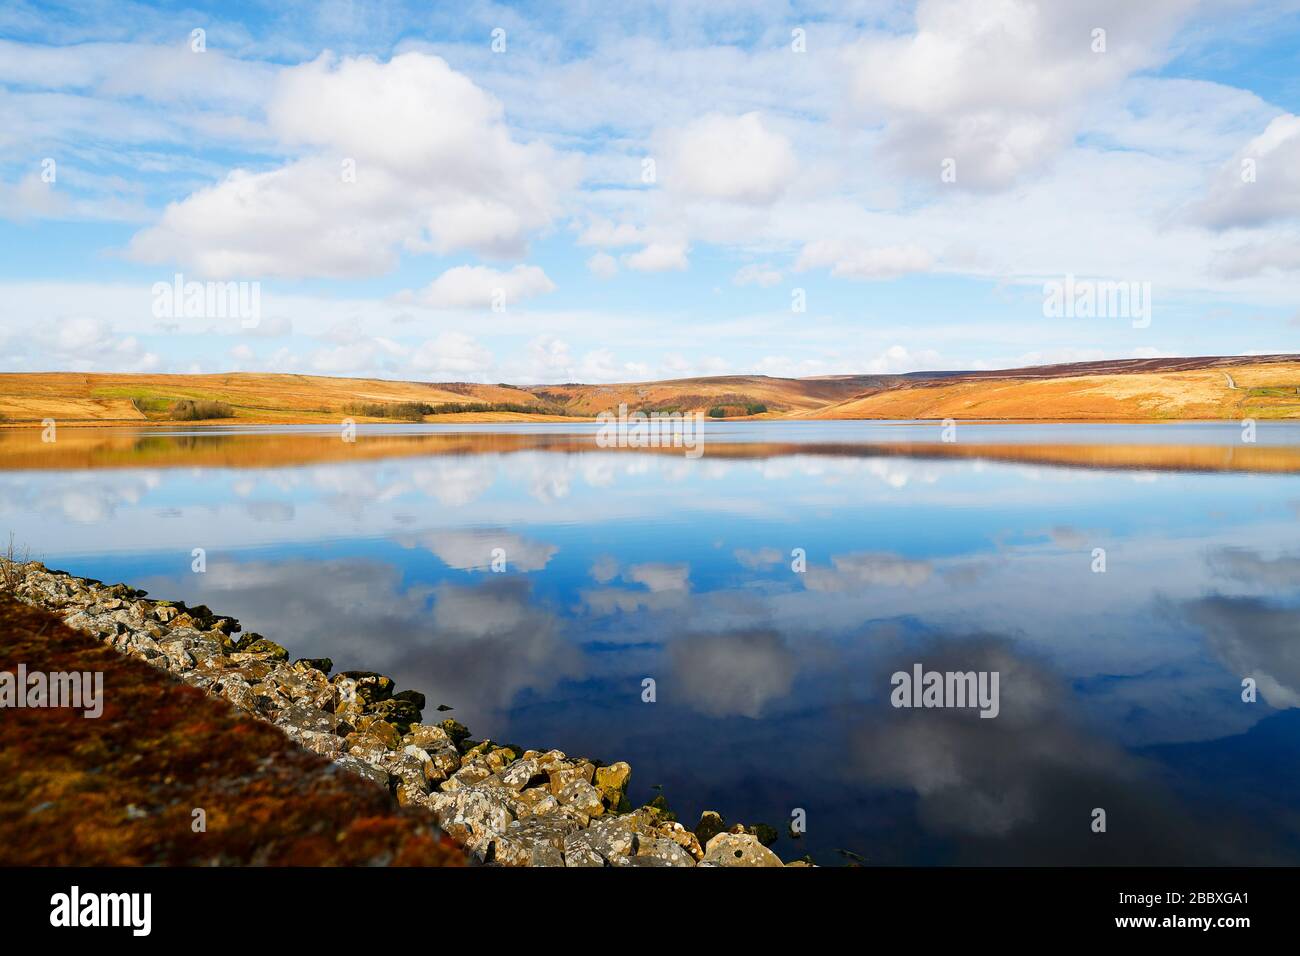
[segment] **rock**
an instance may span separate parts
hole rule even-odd
[[[343,740],[333,733],[305,730],[300,733],[297,739],[302,746],[320,755],[333,758],[341,756],[344,752]]]
[[[399,729],[404,733],[409,731],[411,724],[418,722],[422,715],[420,710],[408,700],[394,698],[380,701],[366,708],[367,712],[381,717]]]
[[[338,719],[332,715],[318,709],[297,704],[291,704],[276,713],[274,722],[292,736],[306,731],[333,735],[338,725]]]
[[[677,818],[675,813],[670,809],[665,796],[661,793],[642,809],[652,812],[658,821],[665,822],[675,822]]]
[[[729,867],[735,866],[746,867],[780,867],[784,865],[779,857],[760,842],[757,837],[747,834],[719,833],[708,842],[702,864]]]
[[[380,701],[388,699],[392,693],[394,682],[389,678],[376,672],[362,671],[346,671],[340,673],[339,677],[350,679],[355,682],[356,692],[365,702],[368,706],[372,706]]]
[[[672,840],[665,837],[652,836],[639,838],[635,861],[640,865],[657,865],[673,867],[692,867],[696,865],[696,859],[688,852]]]
[[[580,779],[572,781],[561,789],[560,793],[555,795],[559,803],[563,806],[570,806],[589,816],[597,816],[603,813],[605,808],[599,792],[590,784]]]
[[[314,669],[327,676],[333,668],[333,660],[327,657],[325,658],[299,658],[294,663],[295,668],[301,665],[304,667]]]
[[[245,654],[254,655],[270,660],[287,661],[288,653],[285,648],[273,641],[264,638],[253,642],[241,648],[241,652]]]
[[[623,802],[630,779],[631,769],[626,762],[618,762],[608,766],[596,768],[594,772],[594,786],[600,793],[602,799],[606,806],[612,809],[617,809]]]
[[[423,793],[428,791],[433,768],[427,753],[414,746],[402,751],[388,751],[379,758],[378,765],[393,777],[397,778],[401,785]]]
[[[675,821],[660,825],[656,831],[663,837],[671,840],[691,856],[694,861],[698,861],[704,858],[704,851],[696,835],[681,824]]]
[[[517,820],[510,823],[502,834],[493,841],[492,859],[499,864],[509,866],[564,866],[563,848],[566,836],[579,827],[575,820],[564,818],[556,819],[533,817],[525,820]]]
[[[408,702],[414,706],[416,710],[422,711],[426,705],[426,700],[425,695],[417,691],[411,690],[405,690],[392,695],[392,699],[397,700],[403,700]]]
[[[724,818],[718,812],[706,810],[701,815],[699,823],[695,827],[694,833],[701,845],[707,846],[712,838],[718,834],[726,831],[726,826]]]
[[[566,866],[594,866],[617,865],[625,863],[627,858],[635,854],[639,841],[638,828],[645,824],[636,813],[623,816],[604,818],[583,829],[576,830],[565,837],[564,848]]]
[[[549,815],[560,809],[560,803],[546,788],[540,787],[522,790],[518,793],[516,816],[521,819],[534,816]]]
[[[389,789],[389,778],[386,772],[350,754],[335,758],[334,764],[345,772],[349,772],[371,781],[385,789]]]
[[[402,735],[398,731],[391,723],[379,717],[368,715],[363,715],[355,721],[354,726],[357,734],[367,734],[380,741],[385,748],[394,750],[401,746]]]
[[[446,718],[440,725],[452,740],[455,745],[459,747],[461,743],[469,737],[469,730],[462,724],[452,718]]]
[[[529,786],[547,780],[546,776],[541,770],[535,759],[526,758],[517,760],[504,769],[500,774],[502,785],[511,790],[519,791]]]
[[[574,763],[562,759],[552,763],[549,771],[550,789],[553,795],[559,796],[560,792],[568,785],[576,780],[588,783],[592,781],[595,768],[591,763],[584,761]],[[544,759],[539,761],[539,765],[545,769],[547,765]]]
[[[769,825],[760,823],[744,828],[746,832],[756,837],[763,846],[769,847],[775,843],[779,836],[778,831]]]
[[[470,763],[453,772],[440,786],[441,791],[447,792],[474,787],[493,776],[492,771],[481,763]]]
[[[433,752],[455,747],[455,743],[447,732],[442,726],[413,723],[407,736],[407,742],[428,751]]]
[[[488,851],[493,840],[505,833],[512,819],[506,803],[492,792],[473,789],[464,789],[449,793],[437,793],[429,795],[428,802],[442,828],[455,840],[482,858]]]
[[[343,746],[348,754],[372,765],[380,765],[386,755],[392,752],[381,741],[367,733],[354,732],[346,736],[343,740]]]

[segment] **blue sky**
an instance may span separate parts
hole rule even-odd
[[[1098,358],[1300,351],[1300,117],[1300,3],[1230,0],[749,3],[551,4],[252,3],[212,5],[7,3],[0,13],[0,370],[273,371],[472,381],[622,381],[743,372],[798,375],[999,367]],[[1043,285],[1066,277],[1149,286],[1152,320],[1045,316]],[[257,283],[256,323],[219,315],[159,316],[155,285],[184,281]]]

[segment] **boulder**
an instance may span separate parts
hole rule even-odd
[[[618,762],[608,766],[595,768],[593,782],[606,806],[612,809],[617,809],[623,802],[630,779],[632,769],[626,762]]]
[[[782,867],[783,863],[778,856],[760,842],[757,837],[750,834],[719,833],[708,842],[701,865],[732,867]]]

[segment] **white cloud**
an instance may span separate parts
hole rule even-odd
[[[923,0],[916,8],[916,32],[901,36],[873,36],[859,42],[848,52],[853,100],[865,115],[884,124],[883,156],[893,165],[938,184],[942,160],[955,159],[957,188],[1004,189],[1049,160],[1070,144],[1084,97],[1114,86],[1133,72],[1156,64],[1164,57],[1164,43],[1195,0],[1151,0],[1137,5],[1126,0],[1097,0],[1088,4],[1057,3],[1052,0],[993,0],[975,4],[960,0]],[[1093,29],[1105,28],[1105,52],[1094,52]]]
[[[927,251],[915,245],[866,248],[835,240],[818,240],[804,245],[795,266],[797,271],[830,267],[832,276],[854,279],[890,279],[911,273],[928,271],[933,266],[933,259]]]
[[[1300,116],[1288,114],[1274,118],[1261,134],[1253,138],[1217,171],[1204,198],[1191,207],[1191,219],[1213,229],[1249,228],[1300,216]]]
[[[435,377],[463,378],[480,376],[493,366],[493,354],[470,336],[459,332],[449,331],[422,343],[410,357],[414,367]]]
[[[460,266],[449,269],[413,298],[423,304],[440,308],[493,308],[499,295],[504,297],[503,304],[508,307],[512,303],[554,291],[556,287],[540,267],[519,265],[505,272],[482,266]]]
[[[770,204],[786,189],[797,168],[793,149],[787,137],[768,129],[758,111],[733,117],[713,113],[703,116],[682,128],[664,134],[665,158],[663,180],[668,189],[693,198],[752,204]]]
[[[647,272],[678,271],[687,269],[689,264],[687,257],[688,248],[685,242],[655,242],[634,253],[623,256],[624,265],[631,269]]]
[[[601,278],[611,278],[618,273],[618,263],[614,257],[604,252],[597,252],[586,261],[586,266],[591,273]]]
[[[609,247],[633,245],[644,241],[643,230],[629,223],[616,224],[605,218],[594,218],[581,233],[578,240],[579,244]]]
[[[521,256],[529,234],[549,224],[559,209],[560,197],[577,176],[575,163],[541,143],[522,144],[511,138],[500,103],[438,57],[408,52],[383,63],[364,57],[336,58],[328,54],[280,73],[267,109],[268,125],[288,144],[307,150],[309,155],[267,172],[234,169],[223,181],[168,206],[159,222],[133,237],[128,254],[141,261],[176,262],[206,276],[367,276],[392,270],[400,250],[445,254],[462,248],[493,256]]]
[[[1231,280],[1247,278],[1267,274],[1286,274],[1300,271],[1300,238],[1291,237],[1272,241],[1246,244],[1221,252],[1211,260],[1211,269],[1215,275]]]
[[[689,565],[682,563],[678,564],[658,563],[646,563],[629,567],[624,571],[623,578],[629,582],[641,584],[653,592],[678,591],[689,591]]]

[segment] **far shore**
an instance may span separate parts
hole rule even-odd
[[[1036,423],[1159,423],[1174,421],[1300,420],[1300,355],[1274,355],[1118,360],[999,370],[857,374],[796,378],[741,374],[631,383],[518,385],[506,383],[422,382],[272,373],[161,374],[119,373],[0,373],[0,428],[41,428],[48,422],[74,427],[208,427],[266,425],[338,425],[345,417],[359,424],[426,424],[591,423],[603,412],[699,415],[718,422],[828,420]]]

